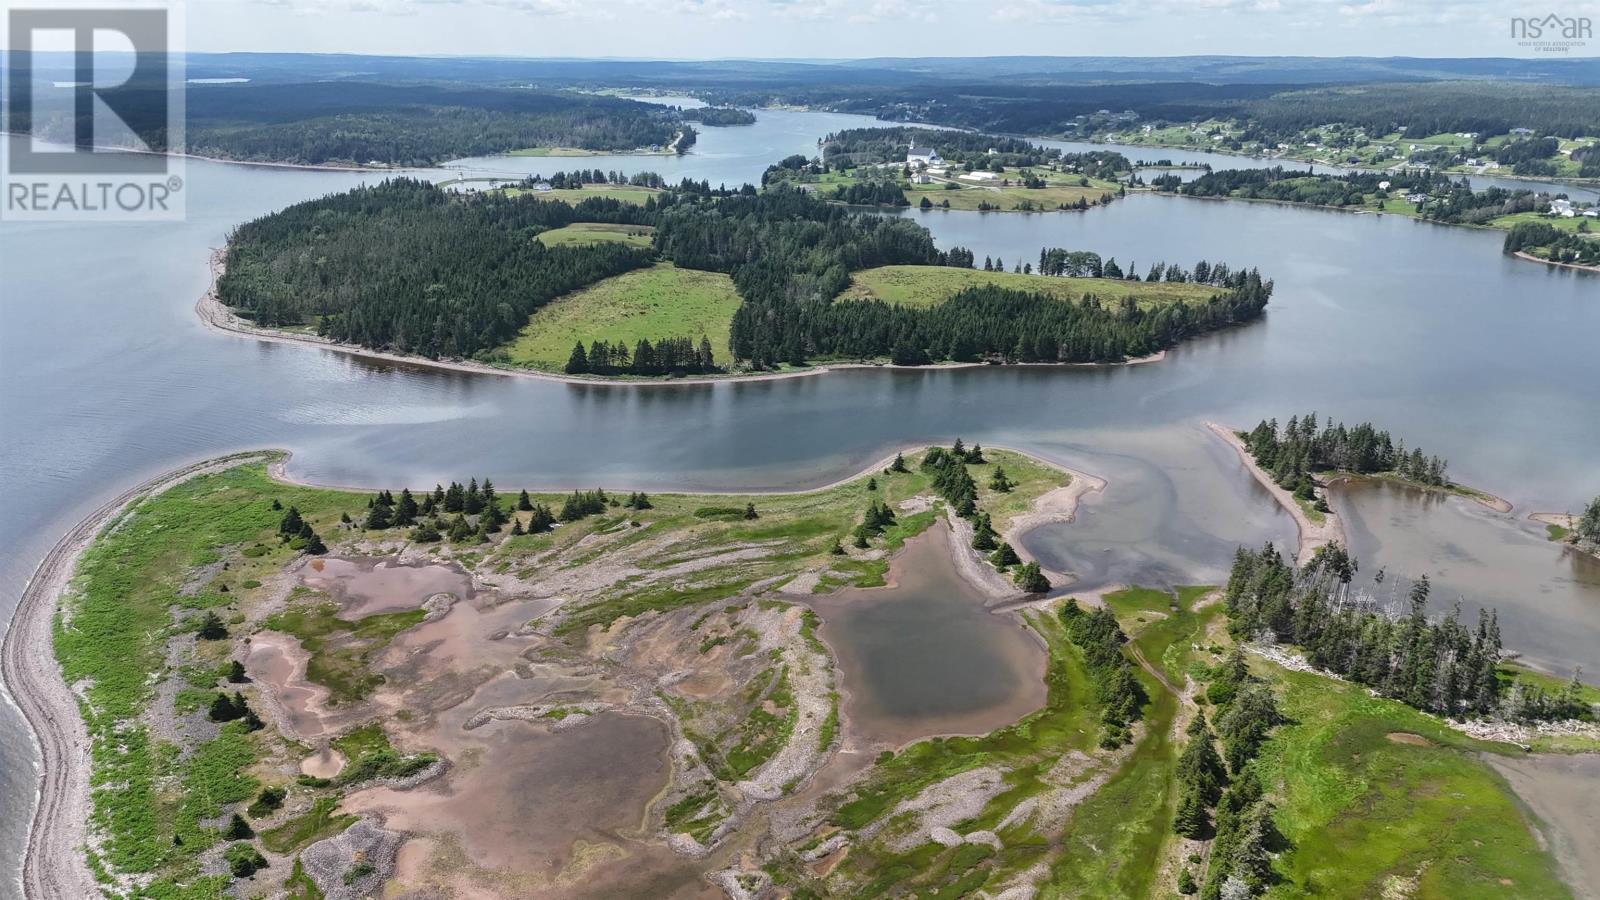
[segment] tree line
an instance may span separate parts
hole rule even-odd
[[[1106,150],[1072,153],[1035,144],[1023,139],[971,132],[896,126],[886,126],[845,130],[827,135],[821,141],[823,166],[843,169],[887,163],[902,163],[911,147],[932,147],[946,162],[956,166],[998,171],[1005,167],[1049,167],[1068,172],[1077,172],[1095,178],[1113,179],[1132,170],[1130,161],[1118,152]]]
[[[547,247],[531,238],[541,231],[581,221],[650,224],[654,209],[596,197],[575,204],[495,193],[456,198],[424,181],[399,178],[298,204],[240,226],[229,237],[225,273],[218,282],[219,300],[261,325],[277,327],[315,322],[319,334],[335,340],[430,357],[471,357],[512,339],[537,308],[571,291],[652,263],[652,251],[614,243]]]
[[[970,521],[974,526],[973,548],[987,555],[988,561],[1003,573],[1009,571],[1016,586],[1027,593],[1045,593],[1052,587],[1036,562],[1023,563],[1009,543],[999,542],[988,515],[978,506],[978,488],[968,469],[968,465],[987,465],[981,446],[976,444],[968,449],[959,437],[951,448],[931,447],[925,453],[919,469],[929,475],[932,486],[947,503],[955,514]],[[1012,485],[1002,470],[997,468],[990,487],[1001,492],[1008,492]],[[894,466],[903,470],[903,460],[897,456]]]
[[[1551,693],[1516,679],[1509,690],[1498,673],[1503,650],[1495,612],[1480,609],[1475,628],[1461,623],[1459,604],[1441,620],[1431,621],[1426,614],[1431,587],[1426,575],[1415,580],[1408,593],[1406,610],[1392,613],[1350,588],[1359,563],[1337,544],[1324,545],[1303,568],[1290,565],[1269,542],[1259,552],[1240,547],[1235,556],[1224,599],[1231,634],[1240,640],[1266,639],[1299,646],[1311,664],[1424,711],[1451,717],[1495,716],[1517,721],[1592,717],[1581,697],[1578,676],[1562,691]]]
[[[1504,252],[1513,253],[1522,252],[1555,262],[1592,266],[1600,266],[1600,238],[1590,237],[1583,234],[1564,231],[1547,222],[1519,222],[1508,232],[1503,245]]]
[[[722,371],[715,361],[708,337],[702,336],[697,345],[688,338],[664,338],[655,342],[642,338],[637,341],[631,355],[628,347],[620,341],[613,343],[595,340],[586,351],[581,341],[576,344],[563,370],[568,374],[639,375],[645,376],[671,374],[707,374]]]
[[[535,147],[566,147],[617,152],[670,144],[677,134],[693,134],[680,113],[668,107],[618,98],[568,92],[420,84],[331,81],[187,86],[185,147],[167,148],[164,130],[147,130],[153,148],[235,160],[284,162],[306,165],[379,165],[399,167],[429,166],[464,157],[488,155]],[[166,87],[130,86],[120,90],[119,109],[136,121],[166,116]],[[74,140],[72,115],[36,121],[13,121],[11,129]]]
[[[1425,455],[1419,446],[1407,451],[1403,441],[1394,441],[1389,433],[1365,422],[1352,427],[1326,419],[1319,430],[1317,413],[1292,417],[1281,430],[1276,419],[1264,420],[1248,433],[1240,433],[1244,443],[1259,467],[1271,475],[1280,486],[1295,490],[1315,472],[1330,470],[1365,474],[1392,473],[1404,479],[1430,486],[1445,487],[1451,484],[1446,475],[1447,463],[1442,457]]]
[[[1110,609],[1104,605],[1088,613],[1079,607],[1075,599],[1069,599],[1059,613],[1069,638],[1082,654],[1102,711],[1101,721],[1103,730],[1100,742],[1102,748],[1114,749],[1131,740],[1131,726],[1140,719],[1148,697],[1133,673],[1132,666],[1121,648],[1128,640]]]

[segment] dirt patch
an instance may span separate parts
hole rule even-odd
[[[1393,743],[1417,746],[1432,746],[1432,742],[1426,738],[1417,734],[1402,732],[1390,732],[1386,736],[1389,741]]]
[[[460,599],[469,599],[473,594],[472,577],[458,566],[436,563],[402,563],[392,558],[361,558],[327,557],[312,560],[301,573],[301,580],[307,586],[327,593],[340,601],[342,618],[353,620],[376,614],[415,609],[435,594],[448,594]]]

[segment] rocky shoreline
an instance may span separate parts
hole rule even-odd
[[[22,867],[24,895],[35,900],[54,898],[72,900],[101,895],[101,889],[87,863],[84,849],[94,841],[88,825],[92,816],[90,739],[78,709],[77,695],[65,682],[54,652],[53,630],[60,599],[68,589],[79,558],[101,532],[131,506],[198,475],[270,457],[268,452],[246,452],[197,462],[159,476],[126,491],[104,504],[68,532],[47,554],[25,588],[0,652],[0,673],[33,732],[39,747],[40,787]]]

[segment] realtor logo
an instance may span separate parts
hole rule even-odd
[[[1567,53],[1574,49],[1586,46],[1587,40],[1592,38],[1592,20],[1587,17],[1565,17],[1552,13],[1542,17],[1511,17],[1511,36],[1522,47],[1538,52],[1550,52]]]
[[[4,101],[4,140],[0,144],[0,218],[16,220],[174,220],[184,214],[183,132],[184,116],[182,62],[175,45],[177,15],[171,5],[107,7],[10,7],[5,18],[7,61]]]

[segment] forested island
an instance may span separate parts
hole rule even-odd
[[[285,163],[296,165],[406,167],[432,166],[457,158],[548,148],[614,152],[687,150],[695,132],[679,112],[668,107],[613,97],[546,90],[341,81],[298,84],[189,85],[186,100],[187,126],[183,153],[234,161]],[[135,119],[146,101],[152,110],[165,110],[162,91],[133,87],[119,91]],[[13,123],[13,130],[36,130],[41,136],[72,141],[72,119]]]
[[[577,315],[557,365],[570,374],[674,375],[762,371],[823,361],[1108,363],[1154,354],[1185,338],[1258,318],[1271,296],[1272,284],[1255,270],[1202,262],[1192,271],[1161,262],[1143,276],[1081,251],[1041,250],[1039,280],[964,284],[931,302],[908,304],[848,293],[853,273],[888,266],[974,268],[976,261],[963,247],[940,252],[926,229],[914,222],[855,212],[790,187],[722,189],[688,181],[669,189],[647,188],[643,204],[598,195],[571,202],[525,187],[456,197],[422,181],[395,179],[294,206],[237,228],[230,240],[216,297],[254,325],[311,332],[337,342],[420,356],[516,364],[514,348],[544,321],[535,313],[566,296],[646,266],[663,280],[699,279],[703,287],[680,293],[655,313],[662,329],[695,325],[698,330],[630,334],[625,342],[592,332]],[[556,178],[570,194],[613,183],[609,176],[590,174]],[[1049,284],[1050,276],[1075,276],[1071,303]],[[592,296],[586,303],[621,302],[627,298]],[[724,278],[727,290],[693,272]],[[984,269],[1004,271],[1004,262],[985,260]],[[726,357],[712,349],[726,334]]]

